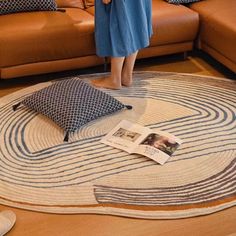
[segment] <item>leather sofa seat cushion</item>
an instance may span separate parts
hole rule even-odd
[[[153,32],[153,36],[151,40],[151,46],[164,45],[170,43],[175,43],[192,41],[196,37],[198,30],[199,20],[198,13],[197,13],[183,5],[178,5],[170,4],[162,0],[154,0],[153,3]]]
[[[89,7],[85,9],[87,12],[94,16],[95,14],[95,7],[93,6],[91,7]]]
[[[197,3],[191,5],[191,8],[199,13],[200,17],[200,40],[207,45],[217,51],[224,56],[235,63],[236,63],[236,49],[235,45],[236,41],[236,11],[235,13],[236,5],[236,0],[208,0]]]
[[[74,8],[79,8],[84,9],[84,5],[83,0],[56,0],[58,8],[67,8],[67,7],[71,8],[76,7]]]
[[[63,12],[44,12],[22,13],[11,15],[5,15],[1,16],[0,21],[1,34],[0,35],[0,67],[4,67],[39,62],[62,59],[67,59],[91,55],[95,55],[94,28],[94,19],[92,15],[81,9],[75,8],[67,8],[65,13]]]

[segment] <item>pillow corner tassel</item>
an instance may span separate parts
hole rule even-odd
[[[69,140],[69,131],[66,132],[66,133],[63,141],[66,142],[70,141]]]
[[[130,105],[125,105],[126,109],[131,110],[133,107]]]
[[[21,104],[21,102],[18,103],[12,106],[13,111],[16,111],[17,109]]]

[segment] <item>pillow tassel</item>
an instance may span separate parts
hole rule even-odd
[[[12,106],[14,112],[15,111],[16,111],[19,106],[20,106],[21,102],[18,103]]]
[[[69,132],[67,131],[63,141],[66,142],[68,142],[69,138]]]
[[[129,110],[131,110],[133,107],[130,105],[125,105],[125,107]]]

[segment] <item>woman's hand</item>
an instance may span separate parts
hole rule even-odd
[[[112,0],[102,0],[104,4],[109,4],[111,1]]]

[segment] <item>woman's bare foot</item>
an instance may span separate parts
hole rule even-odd
[[[121,75],[123,64],[125,58],[123,57],[111,57],[111,74],[109,77],[105,77],[97,79],[91,81],[92,85],[93,85],[96,87],[111,89],[121,89],[122,85],[121,84]]]
[[[131,86],[133,81],[132,74],[126,73],[122,73],[122,77],[121,82],[123,86],[130,87]]]
[[[138,51],[126,57],[125,60],[124,65],[122,69],[121,80],[122,85],[129,87],[132,85],[133,79],[133,71],[136,58]]]
[[[97,79],[91,81],[91,84],[96,87],[103,88],[112,89],[116,90],[121,89],[121,84],[119,82],[115,82],[110,78],[112,77],[106,77]]]

